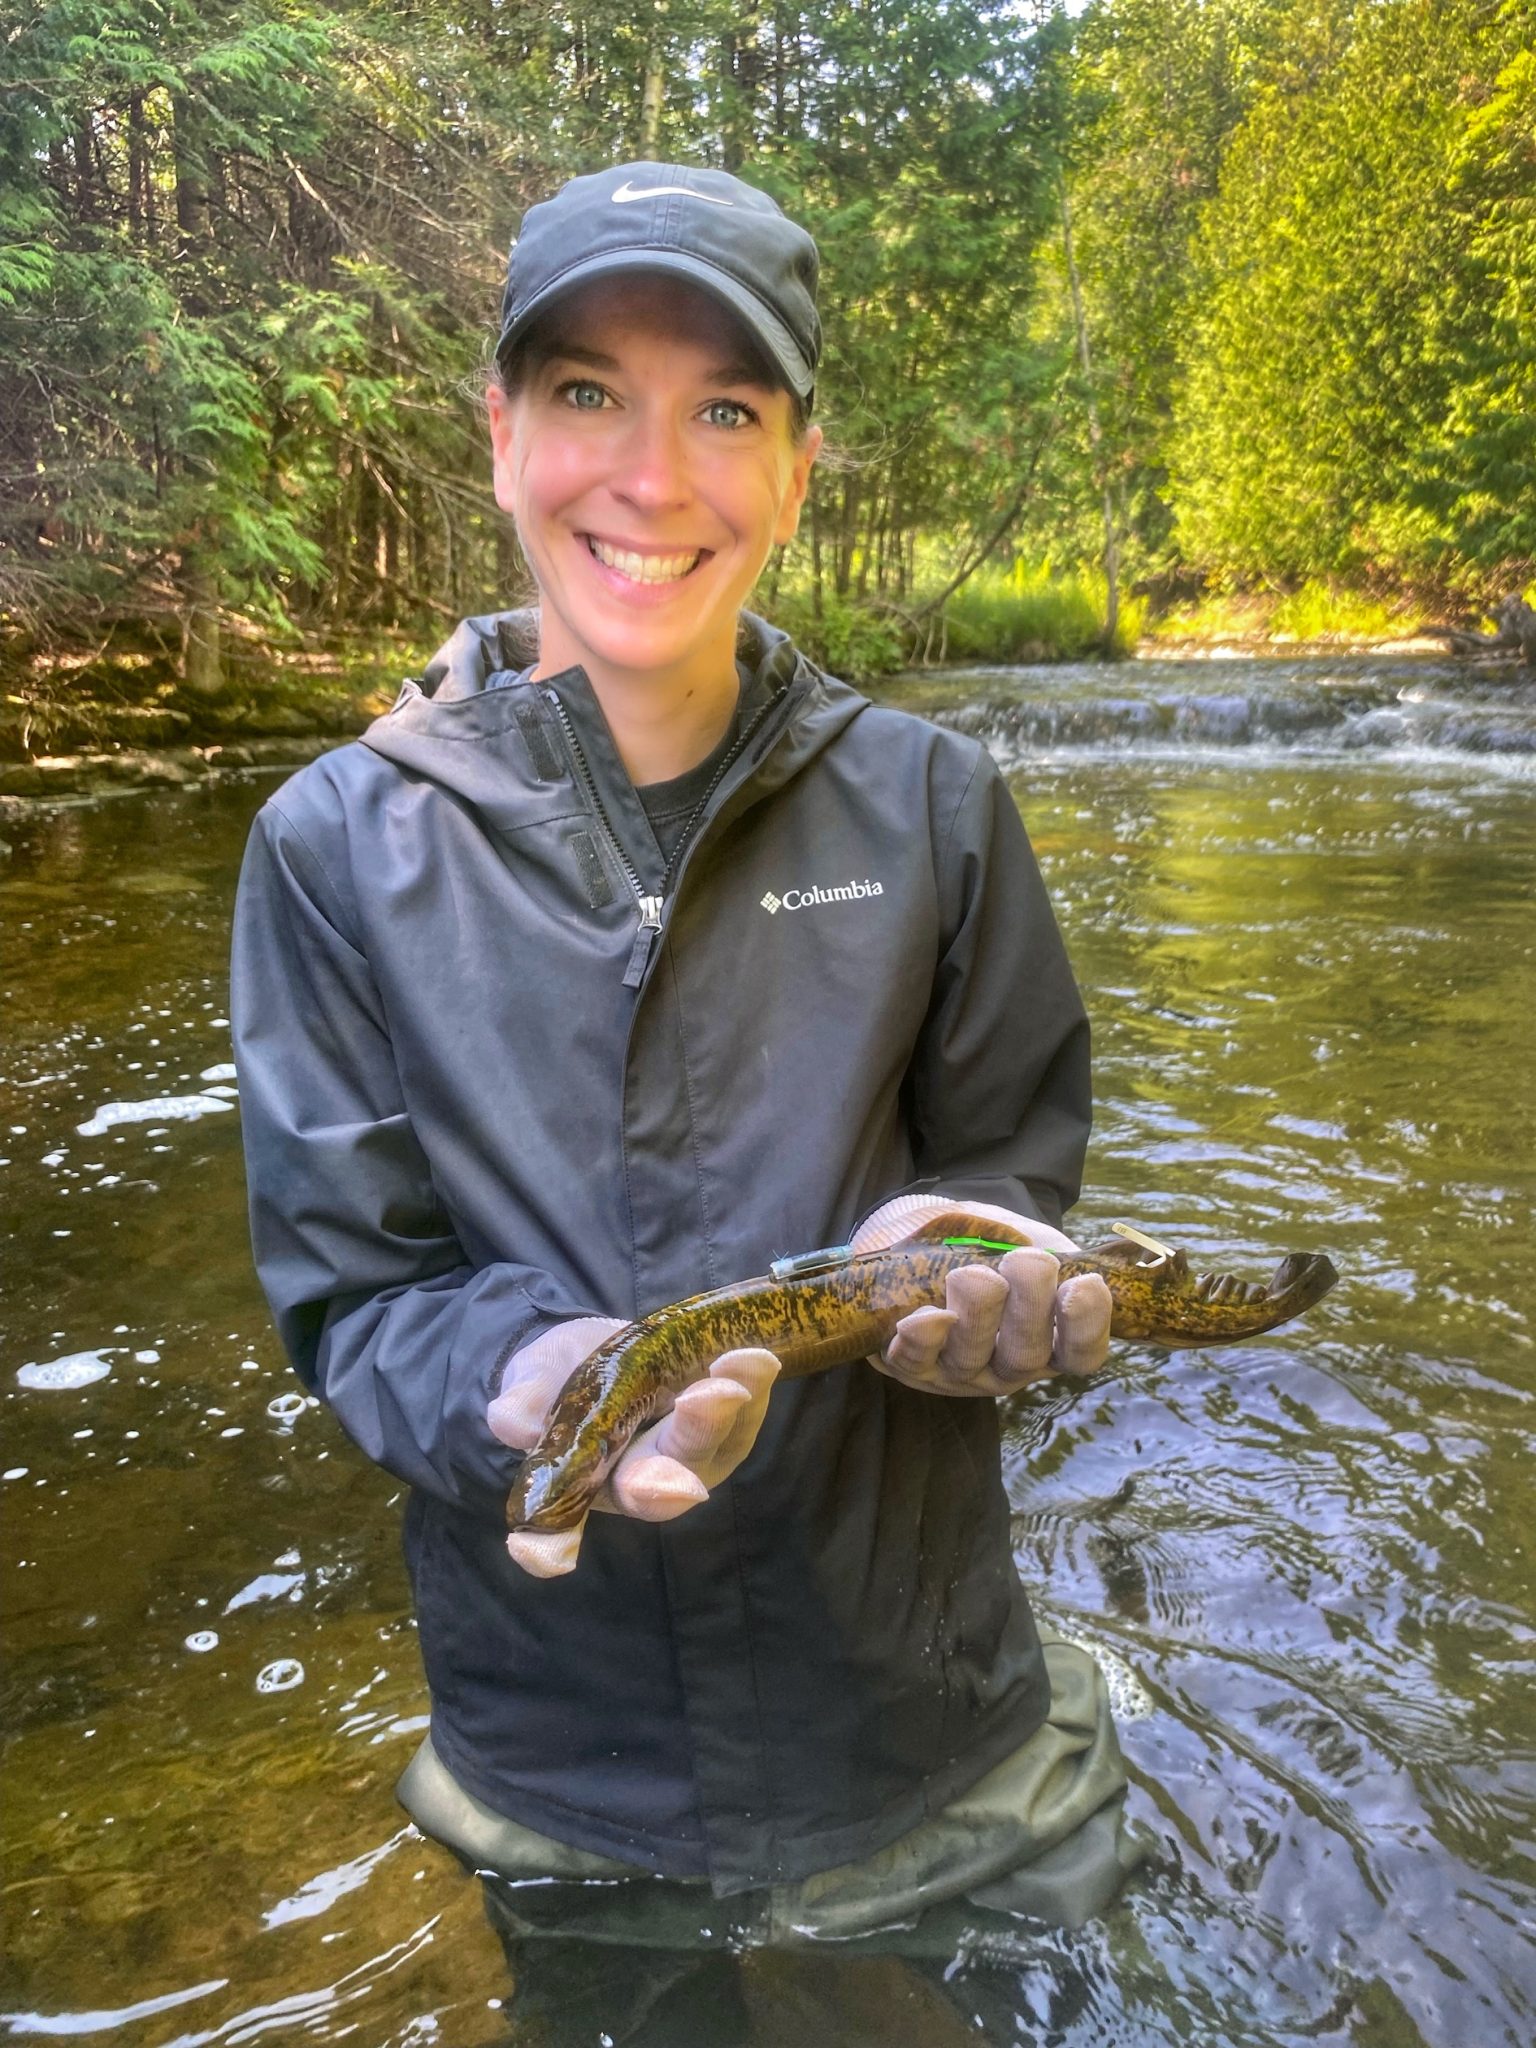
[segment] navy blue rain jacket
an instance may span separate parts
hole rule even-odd
[[[553,1838],[732,1892],[871,1854],[960,1792],[1035,1731],[1048,1705],[1042,1651],[1012,1560],[995,1402],[928,1396],[860,1366],[780,1386],[752,1456],[704,1505],[666,1526],[595,1515],[573,1575],[540,1582],[513,1566],[504,1547],[503,1500],[518,1458],[489,1433],[485,1413],[510,1353],[564,1317],[630,1317],[849,1235],[860,1218],[897,1191],[930,1190],[997,1201],[1055,1224],[1076,1194],[1089,1124],[1088,1024],[1011,795],[978,743],[869,702],[816,670],[775,630],[748,620],[740,744],[666,890],[657,933],[643,929],[642,899],[662,895],[665,864],[582,672],[532,683],[507,653],[505,616],[465,622],[441,660],[367,734],[295,775],[259,812],[241,879],[234,950],[234,1015],[256,1263],[294,1365],[364,1451],[411,1487],[406,1532],[438,1754],[459,1782],[498,1811]]]

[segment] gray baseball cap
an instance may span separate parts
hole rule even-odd
[[[510,253],[496,358],[503,365],[532,324],[567,288],[595,277],[633,271],[665,271],[685,278],[714,295],[737,316],[801,400],[811,400],[821,348],[821,331],[815,301],[819,259],[814,241],[765,194],[722,170],[638,161],[571,179],[553,197],[528,209]]]

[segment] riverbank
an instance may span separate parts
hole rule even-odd
[[[1168,650],[1143,641],[1135,661],[958,665],[866,679],[862,685],[878,701],[974,731],[1007,756],[1100,742],[1195,741],[1219,747],[1291,743],[1350,752],[1403,746],[1525,756],[1536,754],[1536,677],[1518,663],[1448,656],[1436,641],[1421,639],[1395,643],[1298,647],[1186,646]],[[50,806],[92,804],[120,794],[212,784],[235,772],[289,772],[356,735],[394,696],[394,675],[379,690],[335,696],[324,716],[311,709],[309,729],[165,747],[101,746],[0,764],[0,828]]]
[[[1462,627],[1476,627],[1478,614],[1446,594],[1425,597],[1402,590],[1383,594],[1312,580],[1291,591],[1208,592],[1183,602],[1151,587],[1121,589],[1110,632],[1108,589],[1097,570],[1018,561],[1011,569],[989,566],[978,571],[939,608],[918,599],[903,607],[824,592],[819,602],[802,579],[785,585],[770,613],[833,672],[864,681],[913,669],[966,669],[986,665],[1036,665],[1157,658],[1212,659],[1275,655],[1445,655],[1448,636],[1432,630],[1454,615]]]
[[[347,730],[209,745],[152,749],[132,747],[36,757],[28,762],[0,765],[0,817],[13,805],[96,797],[119,791],[182,787],[218,773],[234,770],[298,768],[354,735]]]
[[[215,698],[188,692],[164,651],[34,654],[25,665],[13,665],[0,692],[0,816],[13,806],[95,798],[119,791],[186,785],[229,770],[295,768],[361,731],[395,699],[401,680],[422,665],[432,635],[403,631],[299,651],[250,648],[231,669],[227,690]],[[941,694],[946,674],[971,674],[977,667],[1162,660],[1225,662],[1274,657],[1446,657],[1445,640],[1423,630],[1431,615],[1407,598],[1387,600],[1311,585],[1291,594],[1213,596],[1151,616],[1141,599],[1122,606],[1115,655],[1102,649],[1103,592],[1090,575],[1037,569],[980,573],[945,605],[942,625],[915,644],[897,632],[891,615],[827,595],[818,616],[805,590],[785,590],[764,605],[829,669],[878,694],[900,689],[898,678],[922,676]],[[1478,657],[1467,672],[1529,680],[1529,672],[1508,659]]]
[[[231,671],[228,688],[215,698],[187,691],[164,654],[149,652],[35,657],[24,667],[10,669],[0,701],[0,802],[61,800],[131,789],[180,786],[231,769],[297,767],[360,731],[393,701],[401,680],[421,660],[420,644],[401,635],[398,642],[367,639],[330,649],[296,652],[253,649]]]

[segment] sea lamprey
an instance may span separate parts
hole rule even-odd
[[[776,1355],[787,1378],[849,1364],[884,1349],[902,1318],[920,1307],[944,1305],[948,1275],[967,1265],[993,1266],[1026,1239],[996,1222],[954,1211],[932,1219],[916,1234],[887,1249],[856,1254],[848,1246],[777,1262],[769,1274],[695,1296],[647,1315],[617,1332],[583,1361],[557,1397],[539,1441],[527,1455],[506,1503],[509,1529],[561,1530],[575,1527],[588,1512],[593,1496],[635,1434],[727,1350],[762,1347]],[[1112,1296],[1111,1337],[1178,1348],[1241,1340],[1271,1330],[1316,1304],[1339,1277],[1329,1258],[1320,1254],[1290,1254],[1265,1284],[1193,1271],[1186,1256],[1128,1229],[1122,1237],[1061,1260],[1060,1282],[1098,1273]]]

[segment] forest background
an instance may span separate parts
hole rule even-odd
[[[1121,647],[1158,618],[1200,626],[1259,596],[1264,623],[1299,630],[1478,610],[1536,573],[1536,0],[1098,0],[1078,12],[1005,0],[622,0],[52,0],[0,19],[0,597],[9,724],[32,746],[72,699],[161,709],[272,690],[314,701],[371,667],[397,681],[460,614],[505,604],[524,584],[513,535],[492,504],[477,399],[509,241],[523,209],[572,173],[636,155],[727,166],[770,189],[821,244],[828,344],[819,407],[841,459],[821,467],[800,539],[771,567],[761,601],[833,666],[857,676],[914,659],[1013,658]]]

